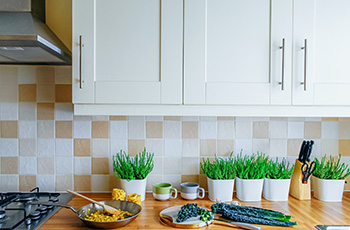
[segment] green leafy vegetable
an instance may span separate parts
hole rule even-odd
[[[242,152],[238,155],[237,155],[234,162],[235,162],[235,167],[237,172],[237,176],[241,179],[261,179],[265,178],[266,174],[267,168],[268,157],[261,153],[253,154],[251,156],[245,155],[243,156]]]
[[[114,156],[113,157],[113,168],[115,176],[121,179],[125,179],[128,181],[138,179],[145,179],[148,175],[153,169],[154,165],[153,161],[154,155],[154,153],[150,153],[146,152],[146,148],[143,149],[145,150],[134,157],[131,157],[123,151],[122,150]]]
[[[326,155],[321,158],[321,163],[316,157],[315,162],[316,162],[315,167],[316,167],[312,175],[321,179],[332,179],[337,180],[344,179],[348,176],[350,175],[350,169],[349,169],[347,164],[344,163],[340,164],[341,158],[341,154],[339,154],[339,157],[337,161],[331,155],[329,161],[326,162]]]
[[[281,161],[283,162],[278,162],[278,158],[277,157],[275,161],[270,160],[267,164],[267,169],[266,178],[271,179],[289,179],[293,173],[294,165],[289,166],[291,165],[290,164],[285,158]]]
[[[200,163],[201,170],[202,170],[205,175],[211,179],[220,180],[224,180],[233,179],[236,177],[236,173],[234,161],[233,152],[231,152],[230,156],[226,158],[223,158],[215,156],[215,161],[211,162],[210,162],[209,158],[205,159],[203,157],[203,162]]]
[[[200,216],[200,219],[205,222],[208,227],[208,222],[214,218],[214,216],[212,212],[208,210],[202,208],[197,205],[199,204],[193,203],[189,203],[187,204],[182,206],[181,209],[178,214],[177,217],[176,221],[179,222],[183,222],[188,219],[192,217],[195,217]]]

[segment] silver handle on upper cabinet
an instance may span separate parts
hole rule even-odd
[[[282,50],[282,72],[281,76],[282,76],[281,82],[278,83],[281,85],[281,89],[283,92],[284,88],[284,84],[285,72],[285,38],[283,38],[282,41],[282,46],[278,47]]]
[[[84,46],[82,42],[82,35],[80,35],[79,38],[79,88],[82,89],[83,87],[83,83],[84,83],[83,79],[82,68],[82,50]]]
[[[302,85],[304,85],[304,90],[305,92],[307,88],[306,87],[307,68],[307,39],[304,39],[304,47],[301,47],[302,50],[304,50],[304,82],[301,82]]]

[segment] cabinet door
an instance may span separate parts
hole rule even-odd
[[[270,53],[270,0],[185,0],[184,47],[184,82],[184,96],[185,104],[270,104],[270,97],[269,57]]]

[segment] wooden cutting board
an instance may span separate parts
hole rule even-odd
[[[159,216],[160,222],[166,225],[177,228],[191,229],[192,228],[199,228],[206,227],[206,223],[200,220],[200,217],[192,217],[187,220],[183,222],[176,222],[178,212],[180,211],[182,206],[180,205],[178,206],[174,206],[163,209],[159,214]],[[214,221],[212,220],[207,223],[210,224]],[[172,222],[171,220],[171,216],[173,220]]]

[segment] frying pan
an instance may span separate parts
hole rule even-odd
[[[103,208],[101,206],[91,203],[82,207],[78,210],[71,206],[48,202],[30,202],[30,204],[39,205],[50,205],[67,208],[73,211],[77,216],[80,220],[90,227],[97,228],[105,229],[122,227],[126,225],[135,219],[140,213],[142,209],[140,205],[127,201],[123,201],[110,200],[106,201],[101,201],[100,203],[108,205],[120,210],[129,212],[133,215],[127,218],[115,221],[104,222],[90,221],[84,219],[86,215],[89,215],[98,211],[103,211]]]

